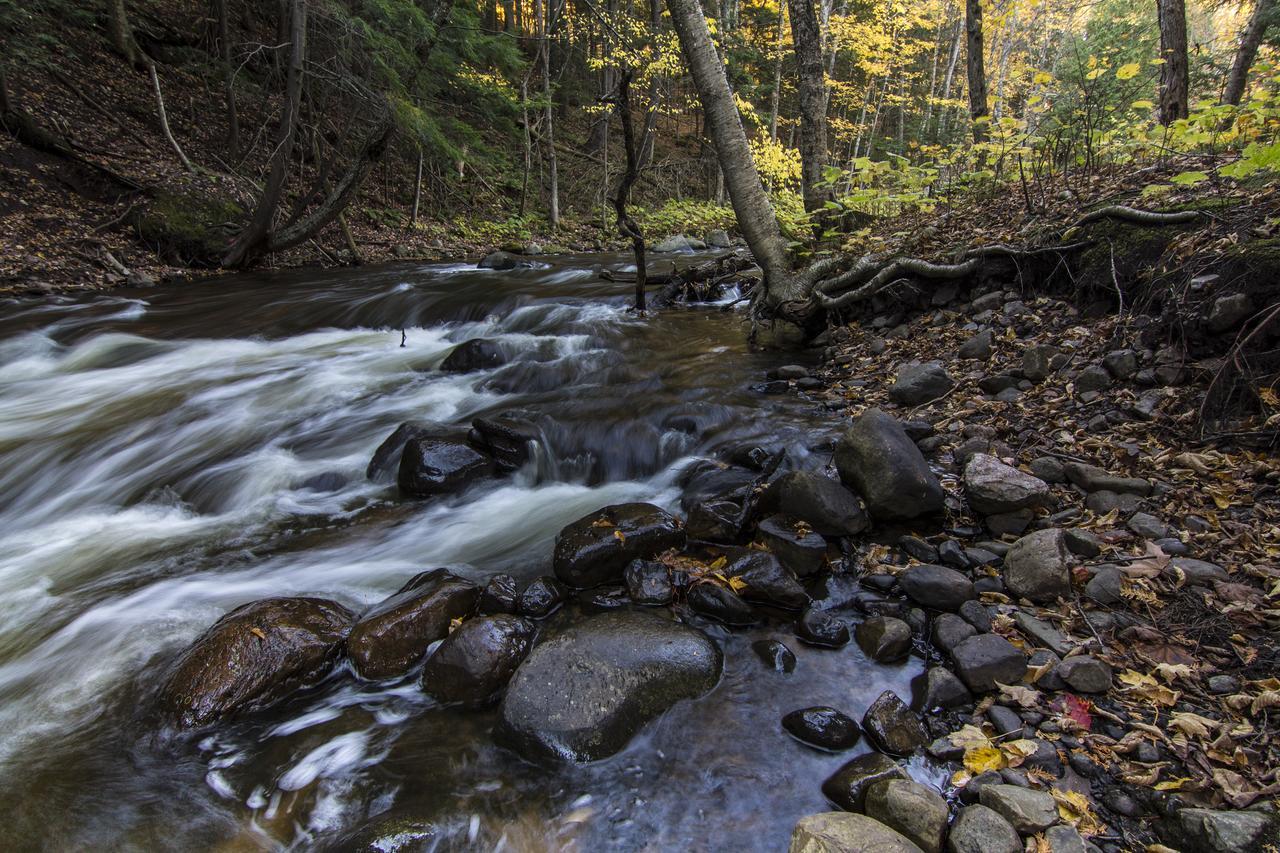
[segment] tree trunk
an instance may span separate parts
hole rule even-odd
[[[1160,37],[1160,55],[1164,62],[1161,67],[1158,108],[1160,123],[1166,126],[1188,116],[1189,87],[1188,70],[1188,49],[1185,8],[1185,0],[1156,0]]]
[[[1223,104],[1240,105],[1246,86],[1248,73],[1255,58],[1262,39],[1269,24],[1274,6],[1274,0],[1257,0],[1249,21],[1241,35],[1238,49],[1228,76],[1222,100]]]
[[[270,231],[272,220],[281,198],[286,181],[293,150],[302,89],[306,44],[306,28],[307,6],[306,0],[291,0],[290,27],[290,50],[286,73],[285,96],[274,146],[269,175],[250,223],[235,239],[222,260],[222,267],[235,267],[244,265],[262,248]]]
[[[215,7],[219,56],[223,74],[224,96],[227,114],[228,132],[228,160],[233,161],[237,158],[240,144],[240,130],[234,88],[234,75],[227,9],[227,0],[216,0]]]
[[[422,189],[422,183],[424,163],[424,156],[420,145],[417,151],[417,160],[415,182],[411,216],[411,226],[416,227],[418,222]]]
[[[646,306],[647,265],[645,240],[642,231],[626,209],[632,187],[638,178],[640,168],[633,126],[629,92],[632,76],[630,68],[623,67],[619,77],[617,100],[617,110],[622,126],[626,166],[614,200],[617,227],[620,235],[632,242],[636,271],[634,310],[639,313],[645,312]]]
[[[955,71],[965,31],[964,22],[958,21],[943,86],[942,99],[943,103],[939,108],[939,127],[938,140],[945,143],[949,116],[952,108],[946,103],[950,100]]]
[[[653,157],[661,93],[659,75],[655,72],[651,77],[647,94],[649,102],[640,154],[640,167],[644,168],[649,165]],[[651,32],[655,37],[661,32],[662,10],[661,0],[650,0],[651,24]]]
[[[548,203],[548,221],[553,229],[558,227],[560,217],[557,155],[555,150],[554,135],[551,78],[550,68],[551,62],[551,54],[549,41],[554,1],[534,0],[534,23],[538,33],[543,96],[545,103],[544,113],[545,131],[545,155],[548,171],[549,198]]]
[[[108,28],[113,49],[132,66],[142,68],[142,55],[133,35],[126,8],[126,0],[108,0]]]
[[[983,142],[987,136],[987,121],[988,111],[986,78],[984,64],[984,47],[981,0],[966,0],[967,66],[967,77],[969,93],[969,108],[974,142]]]
[[[721,62],[712,42],[699,0],[668,0],[668,8],[706,118],[708,132],[717,150],[739,227],[764,274],[763,301],[766,308],[775,308],[784,302],[807,297],[802,284],[792,273],[787,259],[786,246],[771,203],[761,183],[744,129]]]
[[[788,0],[793,39],[798,68],[798,82],[800,105],[800,149],[802,164],[801,182],[805,211],[812,212],[823,208],[827,195],[821,188],[823,169],[826,157],[826,85],[824,75],[821,35],[813,0]]]
[[[777,137],[784,52],[783,50],[785,17],[785,5],[780,4],[775,43],[775,58],[773,88],[771,96],[770,125],[770,138],[772,142],[777,143]]]

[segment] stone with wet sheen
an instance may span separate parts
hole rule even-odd
[[[827,536],[851,536],[864,532],[871,524],[858,497],[839,481],[813,471],[792,471],[782,475],[770,485],[764,502],[773,511],[783,512],[807,524],[816,533]]]
[[[498,735],[526,757],[592,761],[618,752],[649,721],[678,701],[698,697],[716,685],[722,670],[721,650],[704,633],[647,612],[615,611],[586,619],[536,647],[514,675],[501,705]]]
[[[784,673],[790,673],[794,671],[796,664],[796,657],[789,647],[777,640],[757,640],[752,643],[752,648],[755,653],[764,663],[777,672]]]
[[[918,716],[892,691],[886,689],[868,708],[862,719],[862,728],[881,750],[891,755],[907,756],[927,743],[928,737]]]
[[[558,610],[569,597],[569,591],[556,578],[548,576],[540,576],[529,583],[519,596],[516,609],[520,615],[535,619],[545,618]]]
[[[357,673],[365,678],[382,679],[403,676],[422,658],[430,644],[447,636],[451,621],[473,612],[482,592],[475,584],[444,569],[436,569],[416,575],[395,594],[367,611],[352,629],[347,644],[348,655]]]
[[[659,507],[646,503],[629,503],[610,506],[584,516],[561,530],[555,541],[553,563],[556,576],[571,587],[587,588],[621,581],[626,567],[632,560],[651,558],[673,548],[681,548],[685,543],[685,532],[678,520]]]
[[[746,586],[740,589],[740,596],[746,600],[767,603],[787,610],[799,610],[808,603],[809,597],[794,575],[771,553],[752,549],[728,552],[729,561],[723,571],[727,577],[739,579]]]
[[[416,437],[408,440],[404,447],[399,467],[397,481],[402,495],[418,498],[432,497],[460,491],[475,481],[492,473],[492,461],[462,441],[433,437]]]
[[[782,726],[790,735],[811,746],[828,751],[839,751],[851,748],[859,741],[861,732],[856,721],[833,707],[817,706],[789,712],[782,719]]]
[[[241,712],[265,708],[301,688],[313,685],[327,675],[338,658],[355,615],[336,602],[312,598],[272,598],[244,605],[227,613],[194,642],[176,659],[158,693],[159,706],[173,722],[184,728],[202,727]]]
[[[743,627],[755,624],[759,621],[759,617],[750,605],[730,589],[712,582],[694,584],[688,591],[687,598],[688,605],[697,613],[732,627]]]
[[[842,766],[822,783],[822,792],[833,804],[848,811],[862,811],[867,789],[878,781],[895,778],[908,779],[908,774],[898,763],[888,756],[878,752],[870,752],[854,758]]]
[[[422,682],[424,692],[442,703],[473,707],[486,704],[496,697],[532,649],[536,630],[529,620],[506,613],[469,619],[451,633],[428,659],[423,669]]]

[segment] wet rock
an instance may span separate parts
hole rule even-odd
[[[1020,683],[1026,671],[1026,660],[1022,653],[1004,638],[997,634],[990,633],[977,635],[961,642],[951,653],[957,674],[971,690],[978,693],[995,690],[998,683],[1014,685]]]
[[[557,611],[570,596],[569,590],[555,578],[550,576],[540,576],[529,583],[520,596],[517,605],[517,612],[532,619],[542,619]]]
[[[590,617],[536,647],[515,674],[503,699],[497,731],[500,738],[528,758],[557,758],[584,762],[599,759],[618,752],[645,723],[678,701],[699,696],[715,686],[722,671],[722,656],[717,646],[701,632],[645,612],[617,611]]]
[[[1112,671],[1109,665],[1102,661],[1087,655],[1078,655],[1064,659],[1055,669],[1056,674],[1073,690],[1084,693],[1104,693],[1112,686]]]
[[[475,617],[466,621],[451,633],[428,659],[423,669],[422,682],[424,691],[441,703],[477,707],[491,702],[506,685],[533,647],[536,630],[532,621],[508,614]]]
[[[983,805],[973,804],[960,810],[951,828],[948,838],[948,850],[952,853],[1022,853],[1023,846],[1017,832],[999,813]]]
[[[479,478],[487,476],[493,471],[490,460],[463,442],[446,438],[419,437],[409,439],[404,446],[397,477],[400,493],[412,497],[423,498],[458,492]]]
[[[1126,525],[1131,532],[1143,538],[1153,540],[1164,538],[1169,535],[1169,528],[1163,521],[1147,513],[1139,512],[1131,516]]]
[[[402,676],[418,663],[430,644],[445,637],[452,620],[464,617],[473,611],[482,593],[475,584],[444,569],[435,569],[415,576],[396,593],[368,610],[353,627],[347,641],[347,653],[358,675],[371,679],[384,679]]]
[[[944,651],[949,652],[962,642],[977,633],[975,628],[959,616],[949,613],[943,613],[934,619],[932,637],[935,646]]]
[[[817,572],[825,565],[827,546],[825,539],[802,522],[788,516],[774,515],[760,521],[757,527],[760,537],[782,564],[800,577],[807,577]]]
[[[644,560],[633,560],[624,571],[624,581],[632,601],[639,605],[652,606],[664,606],[672,603],[673,591],[668,570],[664,563]]]
[[[840,648],[847,644],[850,638],[848,628],[844,622],[827,612],[810,607],[802,615],[797,624],[796,633],[797,637],[808,644],[828,648]]]
[[[347,476],[338,472],[325,472],[306,479],[296,487],[300,490],[308,490],[323,493],[335,492],[341,490],[348,482]]]
[[[555,575],[571,587],[588,588],[621,580],[625,568],[632,560],[651,558],[669,549],[683,547],[686,533],[675,518],[657,506],[643,502],[609,506],[581,518],[562,529],[556,538],[553,559]]]
[[[841,439],[835,451],[835,462],[842,481],[863,496],[871,516],[885,520],[906,520],[942,511],[945,495],[940,484],[920,452],[895,419],[878,409],[870,409],[861,414]]]
[[[697,613],[732,627],[749,626],[757,623],[760,619],[751,606],[731,590],[716,583],[695,583],[688,591],[687,600],[690,607]]]
[[[1016,711],[1001,705],[994,705],[987,709],[987,716],[997,733],[1002,736],[1012,736],[1021,737],[1023,729],[1023,724],[1022,720]]]
[[[480,595],[478,609],[482,614],[515,613],[519,597],[517,581],[514,577],[508,574],[496,574],[490,578]]]
[[[799,610],[808,603],[809,598],[804,589],[792,574],[773,554],[753,549],[744,549],[736,555],[732,555],[724,571],[727,577],[738,577],[746,586],[740,593],[745,600],[765,602],[788,610]]]
[[[1145,479],[1112,474],[1099,467],[1078,462],[1069,462],[1064,465],[1064,471],[1068,480],[1073,484],[1087,492],[1107,491],[1145,496],[1151,492],[1151,482]]]
[[[1070,578],[1071,555],[1066,547],[1061,529],[1052,528],[1033,532],[1017,540],[1006,555],[1002,575],[1005,585],[1014,596],[1024,598],[1036,603],[1051,603],[1059,597],[1068,597],[1071,591]]]
[[[430,432],[425,425],[407,422],[399,425],[393,433],[384,440],[375,451],[366,469],[366,477],[374,481],[389,479],[392,472],[398,470],[405,445],[411,439],[425,436]]]
[[[674,235],[655,243],[650,250],[657,253],[689,253],[705,249],[706,245],[703,241],[683,235]]]
[[[892,758],[877,752],[870,752],[857,757],[843,765],[822,784],[822,792],[832,803],[848,811],[862,811],[867,789],[877,782],[894,778],[909,779],[907,773]]]
[[[833,708],[820,706],[797,710],[786,714],[782,719],[782,726],[791,735],[804,743],[817,748],[829,751],[841,751],[854,747],[862,735],[857,724],[852,718]]]
[[[477,418],[472,421],[472,428],[468,435],[468,441],[473,447],[491,458],[500,470],[507,472],[515,471],[530,461],[531,447],[541,440],[540,430],[533,422],[510,415],[491,418]]]
[[[1210,332],[1217,334],[1226,332],[1236,327],[1251,315],[1255,308],[1252,300],[1246,293],[1235,293],[1217,298],[1212,304],[1206,319],[1206,324]]]
[[[736,503],[728,500],[712,500],[695,503],[689,510],[686,527],[686,535],[690,540],[717,543],[730,543],[738,541],[742,534],[742,507]]]
[[[882,693],[866,711],[862,720],[862,728],[882,752],[892,755],[906,756],[928,743],[928,735],[916,714],[892,691],[887,690]]]
[[[1187,583],[1193,585],[1209,585],[1216,581],[1230,581],[1230,576],[1221,566],[1205,561],[1182,557],[1175,557],[1170,561],[1170,566],[1166,571],[1176,570],[1181,572],[1185,578]]]
[[[865,531],[870,523],[859,499],[840,482],[813,471],[792,471],[781,476],[769,488],[764,501],[771,510],[784,512],[789,516],[805,523],[816,533],[826,536],[852,536]]]
[[[499,271],[506,271],[521,268],[529,268],[533,266],[533,262],[506,251],[497,251],[484,256],[477,264],[477,269],[487,269]]]
[[[957,355],[961,358],[966,359],[988,360],[992,354],[994,336],[992,331],[988,329],[975,334],[959,347]]]
[[[867,816],[845,812],[828,812],[801,817],[793,831],[787,853],[920,853],[920,848],[887,826]]]
[[[1002,817],[1019,833],[1030,834],[1041,832],[1058,821],[1057,807],[1052,796],[1045,792],[1032,790],[1014,785],[999,784],[984,786],[980,794],[981,804],[995,811]]]
[[[964,548],[956,541],[948,539],[940,543],[937,549],[938,557],[942,563],[957,569],[968,569],[972,563]]]
[[[624,587],[620,586],[581,591],[577,596],[584,613],[595,613],[623,608],[629,606],[631,601]]]
[[[875,819],[901,834],[927,853],[940,853],[946,831],[949,815],[947,802],[935,791],[913,780],[891,779],[879,781],[868,788],[864,801],[864,810],[867,816]]]
[[[466,340],[454,348],[441,364],[440,369],[445,372],[454,373],[465,373],[497,367],[507,363],[506,356],[496,342],[481,338]]]
[[[707,245],[714,248],[729,248],[731,245],[730,237],[726,231],[722,229],[716,229],[708,232],[706,239]]]
[[[910,567],[899,576],[899,585],[910,599],[923,607],[946,611],[955,611],[966,601],[976,597],[972,582],[957,570],[941,566],[920,565]]]
[[[783,643],[776,640],[757,640],[752,643],[752,648],[756,655],[767,665],[777,672],[788,673],[794,671],[796,663],[795,654]]]
[[[808,369],[800,365],[784,365],[773,369],[768,372],[769,379],[796,380],[809,377],[810,374]]]
[[[911,650],[912,632],[908,624],[897,618],[878,616],[866,620],[858,625],[855,631],[855,637],[859,646],[868,657],[879,663],[888,663],[898,661],[906,657]]]
[[[182,728],[203,727],[239,713],[266,708],[295,691],[313,685],[326,676],[338,658],[355,615],[338,603],[326,600],[300,597],[267,599],[243,605],[227,613],[182,652],[171,667],[158,694],[158,704],[167,717]]]
[[[916,406],[936,399],[944,395],[954,387],[954,381],[939,362],[907,363],[899,366],[895,382],[888,390],[890,399],[902,406]]]
[[[975,511],[984,515],[1001,514],[1043,505],[1049,497],[1049,485],[1041,480],[1003,463],[993,456],[980,453],[974,455],[966,466],[963,477],[967,499]]]

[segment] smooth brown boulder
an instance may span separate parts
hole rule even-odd
[[[574,588],[588,588],[622,581],[625,568],[634,560],[652,558],[670,549],[684,547],[686,535],[678,520],[661,508],[647,503],[628,503],[605,507],[581,518],[563,528],[556,538],[553,560],[555,574],[563,582]]]
[[[331,670],[339,655],[355,614],[336,602],[319,598],[271,598],[244,605],[225,614],[178,657],[159,691],[159,706],[182,728],[202,727],[243,711],[252,711],[271,705],[291,693],[320,681]]]
[[[404,675],[418,663],[431,643],[444,638],[453,619],[466,616],[474,610],[482,591],[477,585],[444,569],[436,569],[416,575],[399,591],[365,613],[352,629],[348,641],[348,654],[358,675],[370,679],[386,679]]]

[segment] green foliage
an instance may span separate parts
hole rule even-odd
[[[638,208],[631,212],[644,233],[651,236],[680,233],[704,234],[712,229],[732,229],[736,221],[732,208],[709,201],[693,199],[667,200],[662,206],[654,210]]]
[[[499,246],[527,242],[531,240],[535,233],[545,230],[547,226],[545,218],[539,214],[529,214],[522,216],[513,216],[503,220],[481,217],[458,218],[453,222],[451,239],[474,245]]]

